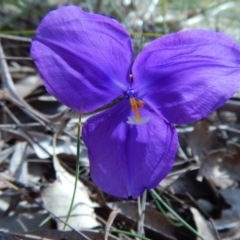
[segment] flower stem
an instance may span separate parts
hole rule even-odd
[[[81,111],[80,111],[78,124],[77,139],[77,146],[76,163],[76,169],[75,178],[74,189],[72,197],[70,206],[68,212],[66,220],[66,223],[67,223],[71,214],[71,210],[72,211],[75,198],[77,187],[78,180],[79,174],[79,164],[80,148],[80,140],[81,124]],[[63,231],[66,227],[66,224],[65,224],[63,228]]]
[[[175,222],[168,217],[166,212],[160,203],[157,199],[155,195],[151,192],[150,192],[155,202],[157,207],[159,210],[164,216],[170,224],[176,227],[180,227],[183,226],[182,222]]]
[[[151,191],[150,189],[150,192],[164,207],[177,219],[186,227],[197,236],[203,240],[205,239],[193,228],[182,218],[169,206],[168,205],[156,192],[156,191],[152,189]]]

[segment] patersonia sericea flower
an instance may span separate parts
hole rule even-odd
[[[77,111],[81,109],[83,113],[91,112],[120,98],[114,106],[89,118],[83,126],[82,137],[87,147],[90,161],[90,170],[93,181],[105,192],[119,197],[126,198],[130,196],[136,198],[146,189],[153,188],[168,174],[172,167],[178,143],[176,130],[172,124],[184,124],[201,119],[219,107],[236,92],[240,84],[240,48],[230,37],[216,32],[203,30],[193,30],[183,31],[161,37],[151,42],[139,53],[134,62],[130,37],[122,25],[110,18],[95,14],[87,13],[75,6],[64,6],[47,14],[38,27],[31,48],[31,55],[34,60],[47,91],[62,103]]]

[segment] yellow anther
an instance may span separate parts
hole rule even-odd
[[[139,107],[144,107],[144,104],[143,103],[139,101],[134,98],[130,98],[130,101],[131,109],[134,113],[134,116],[129,116],[127,122],[129,124],[135,125],[139,125],[144,124],[148,122],[150,118],[148,117],[141,117],[139,111]]]
[[[142,102],[138,101],[134,98],[130,98],[131,111],[132,110],[134,112],[135,116],[135,120],[136,122],[140,122],[141,120],[141,118],[138,107],[143,107],[144,105]]]

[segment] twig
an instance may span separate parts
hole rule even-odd
[[[212,219],[206,211],[200,206],[199,205],[197,202],[190,193],[186,192],[186,194],[188,197],[193,203],[202,215],[209,221],[210,221],[211,224],[215,234],[216,239],[219,240],[220,240],[220,237]]]
[[[139,197],[137,203],[138,201],[138,217],[139,215],[138,224],[138,235],[143,236],[145,235],[144,230],[144,222],[146,206],[146,201],[147,191],[144,191],[142,195],[142,196]]]
[[[23,111],[28,115],[33,118],[42,123],[42,125],[49,129],[48,125],[52,126],[52,121],[57,120],[63,115],[64,115],[64,112],[59,113],[54,115],[47,115],[40,112],[35,109],[18,94],[16,90],[15,86],[9,71],[7,63],[5,59],[5,55],[0,40],[0,63],[2,79],[4,87],[8,90],[9,94],[4,93],[3,91],[4,96],[5,96],[10,99],[10,101],[15,103]]]
[[[56,219],[65,224],[73,231],[83,238],[83,240],[92,240],[90,239],[82,233],[74,228],[59,217],[55,215],[55,214],[45,207],[39,202],[37,201],[33,198],[28,195],[27,201],[35,203],[43,209],[44,209]],[[5,181],[11,188],[18,190],[19,188],[12,183],[7,180],[3,179],[0,176],[0,179]]]
[[[212,218],[209,218],[209,220],[215,233],[216,238],[217,240],[221,240],[217,230],[214,223]]]
[[[8,234],[11,236],[14,236],[21,239],[28,240],[26,239],[33,240],[54,240],[53,238],[49,238],[38,236],[31,234],[24,234],[12,232]]]
[[[108,238],[109,232],[114,220],[118,214],[120,212],[117,210],[115,210],[111,212],[108,219],[106,224],[105,233],[104,240],[107,240]]]
[[[6,105],[5,107],[5,104],[1,101],[0,100],[0,105],[2,106],[5,111],[15,123],[16,123],[20,130],[19,131],[25,134],[26,140],[28,140],[28,142],[33,146],[31,147],[35,147],[32,145],[35,144],[40,148],[49,156],[50,156],[50,153],[37,142],[27,131],[25,131],[24,127],[20,126],[20,122],[14,115]],[[11,132],[10,130],[9,132]]]
[[[56,219],[62,222],[63,223],[73,231],[83,238],[83,240],[90,240],[87,236],[82,233],[74,228],[66,222],[54,214],[54,213],[47,209],[40,203],[34,199],[31,199],[31,200],[42,208],[44,209]]]
[[[5,34],[1,34],[0,32],[0,38],[2,38],[14,40],[18,41],[31,42],[31,38],[17,36]]]
[[[28,60],[32,61],[32,58],[28,57],[19,57],[7,56],[9,57],[0,58],[0,59],[11,60]]]

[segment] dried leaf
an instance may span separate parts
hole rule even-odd
[[[41,192],[42,198],[47,209],[54,213],[55,215],[64,220],[65,220],[69,209],[73,194],[74,188],[75,177],[70,174],[63,168],[59,162],[56,156],[54,160],[54,165],[56,173],[56,181],[52,184],[44,188]],[[99,223],[96,221],[93,207],[97,205],[91,201],[86,187],[78,180],[78,184],[77,188],[72,211],[68,223],[76,229],[86,229],[93,228],[99,226]],[[61,221],[57,221],[58,225],[58,229],[63,229],[64,225]]]
[[[25,184],[28,184],[28,174],[26,156],[27,158],[27,143],[25,142],[18,142],[15,147],[15,150],[11,158],[9,168],[10,174],[13,179],[17,182]]]
[[[6,215],[5,213],[8,208],[9,208],[11,200],[11,197],[1,195],[0,202],[0,231],[16,232],[21,233],[27,231],[33,230],[37,228],[39,229],[46,228],[46,224],[42,225],[44,226],[39,226],[42,221],[47,218],[49,214],[45,211],[44,211],[35,205],[32,205],[25,201],[20,202],[16,208],[11,212],[11,214]]]
[[[172,239],[172,240],[176,239],[174,231],[174,227],[166,220],[165,216],[158,212],[153,208],[151,206],[147,206],[146,208],[145,215],[144,227],[153,231],[159,234],[159,238],[160,237],[164,239]],[[132,202],[128,201],[129,202],[119,202],[109,203],[108,206],[112,209],[118,211],[119,211],[119,216],[123,216],[128,218],[135,222],[136,226],[137,225],[138,217],[138,210],[136,202]]]
[[[40,76],[34,75],[36,76],[29,76],[26,78],[22,79],[15,84],[15,86],[16,90],[21,97],[24,98],[31,94],[32,92],[40,86],[42,85],[42,83],[39,77]]]
[[[194,129],[189,135],[189,146],[191,147],[193,154],[193,155],[198,156],[198,159],[201,160],[205,156],[205,152],[210,149],[215,144],[216,140],[216,131],[209,131],[210,124],[209,121],[205,120],[205,121],[198,122],[194,128]]]
[[[191,213],[192,212],[195,223],[197,227],[197,230],[200,235],[204,237],[204,239],[215,239],[215,235],[213,231],[211,223],[204,218],[199,212],[198,210],[192,207],[190,209]],[[199,236],[197,239],[200,240]]]
[[[44,238],[49,238],[54,240],[59,239],[79,240],[86,240],[83,237],[75,232],[71,231],[67,231],[63,232],[64,231],[50,230],[39,230],[35,231],[32,231],[25,234],[29,234],[41,237],[41,239]],[[103,240],[104,238],[104,234],[102,233],[97,232],[93,231],[82,231],[82,233],[91,239],[98,240]],[[113,236],[109,236],[108,240],[117,240],[119,239]],[[38,240],[37,238],[36,240]]]
[[[230,206],[230,208],[226,209],[225,208],[222,212],[222,215],[220,219],[215,219],[214,222],[218,230],[221,230],[229,228],[229,229],[233,228],[237,228],[235,230],[239,231],[240,217],[240,200],[239,202],[240,196],[240,189],[222,189],[224,190],[220,190],[220,193],[224,199]]]
[[[240,175],[239,177],[240,167],[240,146],[236,144],[232,144],[230,145],[235,151],[235,153],[228,153],[224,150],[220,150],[214,151],[208,154],[208,156],[203,159],[199,173],[204,176],[209,177],[211,178],[215,185],[223,189],[233,186],[233,185],[236,181],[240,181]]]

